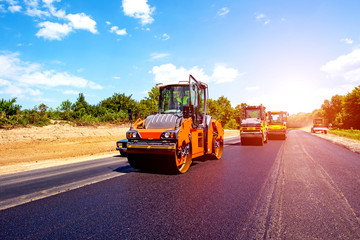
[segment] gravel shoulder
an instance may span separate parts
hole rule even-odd
[[[351,139],[344,137],[339,136],[331,134],[311,133],[312,134],[331,142],[344,147],[352,151],[360,154],[360,142],[359,140]]]
[[[306,127],[301,129],[302,130],[309,133],[313,135],[324,139],[328,141],[346,148],[353,152],[359,153],[360,155],[360,142],[359,140],[351,139],[344,137],[336,135],[331,134],[315,133],[311,133],[311,126]]]

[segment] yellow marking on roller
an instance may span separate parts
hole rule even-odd
[[[175,149],[175,146],[164,147],[158,146],[128,146],[128,148],[137,148],[148,149],[152,149],[150,148],[155,149]]]

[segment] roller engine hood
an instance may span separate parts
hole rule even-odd
[[[182,122],[183,118],[176,115],[170,114],[154,114],[156,115],[151,115],[147,117],[146,116],[145,125],[145,129],[165,129],[174,128],[180,126]]]
[[[261,120],[257,118],[248,118],[243,120],[242,119],[241,126],[244,127],[261,127]]]

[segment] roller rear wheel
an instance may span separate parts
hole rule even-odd
[[[187,172],[190,167],[192,160],[191,143],[187,143],[189,144],[183,144],[180,149],[177,149],[175,153],[175,162],[174,160],[176,167],[175,172],[178,173],[183,173]]]
[[[215,139],[215,138],[214,136],[213,143],[213,155],[215,159],[220,159],[222,157],[223,151],[223,140],[221,139]]]

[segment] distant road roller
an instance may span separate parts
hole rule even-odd
[[[287,117],[290,115],[285,111],[268,111],[268,133],[269,137],[273,137],[278,136],[285,140],[287,136]]]
[[[267,118],[267,114],[265,110],[266,109],[262,104],[257,106],[245,106],[242,110],[241,114],[241,118],[240,137],[242,145],[246,145],[255,140],[261,144],[259,145],[263,145],[268,142],[268,133]]]
[[[205,83],[198,81],[191,75],[189,75],[189,80],[180,82],[176,84],[157,84],[160,94],[158,112],[143,119],[139,119],[131,126],[126,135],[128,140],[127,149],[127,156],[129,164],[136,169],[141,169],[145,170],[150,169],[155,170],[159,169],[169,171],[176,173],[183,173],[187,172],[194,158],[206,155],[215,159],[220,159],[223,153],[224,133],[221,122],[212,118],[207,113],[208,87]],[[129,110],[129,118],[132,119],[132,114]]]

